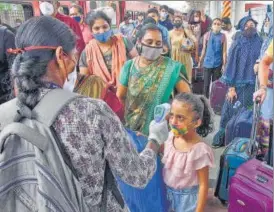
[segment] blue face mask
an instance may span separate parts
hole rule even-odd
[[[76,22],[80,23],[81,21],[81,17],[79,16],[74,16],[73,18]]]
[[[110,30],[106,31],[107,32],[97,34],[93,34],[94,38],[98,41],[102,43],[106,43],[111,37],[113,34],[113,32],[111,28]]]

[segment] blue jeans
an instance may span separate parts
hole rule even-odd
[[[179,190],[174,189],[169,187],[167,187],[167,198],[169,202],[169,208],[168,212],[195,212],[197,205],[198,193],[199,189],[198,186],[194,186],[192,187]]]

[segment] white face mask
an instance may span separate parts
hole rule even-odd
[[[200,20],[200,18],[198,17],[194,17],[194,22],[199,22]]]
[[[39,7],[41,11],[44,16],[50,16],[54,14],[54,7],[51,3],[47,2],[44,2],[40,3]]]
[[[63,90],[64,88],[65,90],[73,92],[77,79],[77,72],[75,67],[74,71],[69,74],[68,75],[67,79],[69,80],[66,80],[63,86]]]
[[[160,12],[160,14],[161,18],[166,19],[168,14],[165,12]]]
[[[267,33],[268,34],[270,29],[269,26],[264,26],[263,30],[264,28],[264,33]]]

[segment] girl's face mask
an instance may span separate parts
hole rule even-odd
[[[188,131],[187,127],[177,126],[179,125],[174,125],[170,124],[171,131],[174,135],[175,137],[182,136],[188,133]]]

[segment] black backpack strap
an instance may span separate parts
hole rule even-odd
[[[101,212],[107,212],[107,192],[108,190],[112,192],[112,194],[123,210],[125,206],[125,204],[123,198],[117,186],[116,181],[111,170],[107,161],[106,162],[104,180],[103,192],[102,196],[101,207]]]

